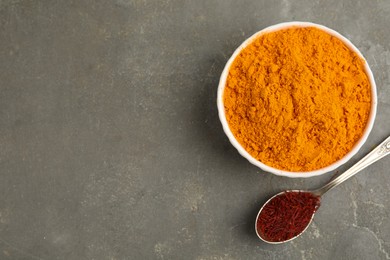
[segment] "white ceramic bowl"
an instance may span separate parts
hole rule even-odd
[[[357,48],[346,38],[341,35],[337,32],[324,26],[307,22],[287,22],[274,25],[266,28],[256,33],[243,42],[235,51],[225,66],[220,79],[218,88],[217,101],[219,116],[223,129],[231,143],[238,151],[245,158],[251,163],[265,171],[278,175],[295,178],[296,177],[308,177],[317,176],[333,170],[345,163],[353,156],[356,154],[365,142],[372,128],[376,114],[377,99],[376,86],[372,72],[366,60]],[[360,56],[365,62],[365,69],[371,85],[371,94],[372,100],[371,109],[367,124],[363,134],[359,141],[355,145],[350,152],[349,152],[341,159],[326,167],[316,170],[304,172],[291,172],[278,169],[269,166],[259,161],[250,155],[240,144],[236,139],[230,129],[226,119],[223,99],[223,95],[229,70],[232,63],[240,52],[256,38],[263,34],[292,27],[315,27],[324,31],[331,35],[336,37],[346,44],[349,48]]]

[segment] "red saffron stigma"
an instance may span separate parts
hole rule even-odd
[[[266,204],[258,217],[257,224],[257,231],[260,236],[267,241],[274,242],[280,242],[288,240],[296,236],[302,232],[310,222],[313,215],[320,206],[320,197],[316,196],[309,192],[286,192],[275,197]]]

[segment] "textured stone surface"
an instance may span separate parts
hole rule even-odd
[[[254,219],[259,206],[271,195],[286,188],[314,188],[328,181],[334,174],[308,179],[288,179],[264,173],[239,156],[223,133],[217,115],[215,100],[219,76],[227,59],[242,41],[260,29],[279,22],[295,20],[313,21],[330,27],[350,38],[366,57],[371,66],[377,81],[379,98],[378,115],[371,135],[359,154],[338,171],[350,166],[390,134],[390,33],[390,1],[316,1],[310,0],[260,1],[144,1],[140,0],[94,1],[60,1],[2,0],[0,7],[0,259],[301,259],[390,259],[390,223],[389,218],[390,158],[382,160],[325,196],[314,223],[302,237],[286,245],[272,246],[259,242],[254,233]]]

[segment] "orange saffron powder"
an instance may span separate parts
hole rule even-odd
[[[364,67],[365,62],[358,54],[351,50],[339,39],[319,29],[313,27],[297,28],[291,28],[263,34],[258,37],[239,53],[231,65],[227,79],[223,97],[227,121],[232,132],[238,141],[253,157],[267,165],[287,171],[310,171],[325,167],[335,162],[348,153],[362,136],[367,123],[371,107],[371,86]]]

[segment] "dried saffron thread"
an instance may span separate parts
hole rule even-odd
[[[265,205],[260,214],[257,221],[257,233],[264,239],[271,242],[279,242],[288,240],[300,234],[308,225],[314,213],[320,205],[320,197],[315,196],[311,193],[307,192],[286,192],[274,198]]]

